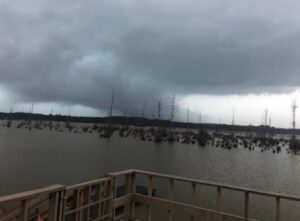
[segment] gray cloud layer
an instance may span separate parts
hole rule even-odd
[[[165,99],[173,93],[182,95],[197,94],[237,94],[271,92],[279,93],[296,89],[300,84],[300,16],[299,12],[300,4],[295,1],[254,0],[250,1],[216,0],[206,1],[162,0],[116,0],[112,1],[78,0],[0,1],[0,82],[12,92],[31,102],[59,102],[84,105],[90,107],[104,109],[108,107],[110,95],[113,87],[117,92],[117,104],[120,111],[126,107],[129,112],[135,113],[140,111],[143,102],[153,107],[161,99]]]

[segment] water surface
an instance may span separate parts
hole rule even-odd
[[[253,188],[260,190],[291,194],[300,196],[300,157],[293,154],[288,154],[284,151],[275,155],[271,151],[263,152],[259,150],[249,151],[248,149],[240,148],[229,150],[209,146],[203,147],[197,145],[186,145],[177,143],[171,144],[167,143],[157,144],[132,138],[122,138],[115,134],[111,139],[102,139],[96,134],[78,134],[67,132],[49,131],[48,129],[31,131],[24,129],[6,128],[0,127],[0,195],[18,192],[57,183],[62,184],[72,184],[100,177],[110,172],[134,168],[212,181]],[[252,213],[257,214],[266,213],[265,210],[272,212],[275,202],[255,198],[250,202],[253,207]],[[289,205],[283,212],[286,220],[300,220],[300,206]],[[232,199],[232,204],[228,210],[238,210],[234,206],[240,202],[239,195]],[[207,206],[209,203],[209,198],[205,193],[203,198],[207,197]]]

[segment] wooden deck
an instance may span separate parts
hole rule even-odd
[[[0,217],[0,221],[64,221],[115,221],[119,220],[123,221],[136,220],[136,209],[142,205],[146,208],[145,220],[152,221],[154,208],[158,208],[162,211],[166,211],[168,219],[170,221],[175,220],[174,213],[181,213],[186,215],[187,219],[192,221],[197,220],[240,221],[244,220],[255,221],[255,217],[249,217],[249,203],[251,195],[258,195],[267,198],[274,199],[274,221],[280,221],[280,214],[281,200],[293,201],[297,203],[300,201],[300,197],[256,190],[224,184],[205,181],[139,170],[128,170],[119,172],[109,173],[106,177],[70,186],[58,185],[54,185],[44,188],[16,194],[0,197],[0,207],[12,204],[13,208]],[[238,192],[243,194],[243,214],[241,215],[227,213],[221,210],[222,190]],[[199,207],[196,203],[197,199],[196,190],[204,186],[215,188],[215,208],[211,209]],[[182,202],[175,198],[176,190],[174,187],[175,183],[183,183],[189,186],[191,193],[190,202]],[[163,180],[168,184],[167,193],[159,195],[153,194],[158,186],[154,186],[154,181],[158,179]],[[144,185],[147,192],[140,193],[136,191],[136,187]],[[125,189],[120,196],[117,192],[117,188],[125,185]]]

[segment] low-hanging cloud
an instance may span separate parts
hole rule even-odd
[[[108,108],[112,89],[116,89],[116,107],[120,113],[125,109],[132,114],[140,113],[143,103],[154,108],[159,100],[168,100],[173,93],[183,96],[194,94],[211,94],[218,95],[239,94],[280,93],[297,89],[300,84],[299,72],[300,68],[300,4],[296,1],[237,1],[227,0],[197,1],[169,0],[165,1],[153,0],[126,0],[102,1],[90,0],[80,1],[62,0],[58,1],[48,0],[39,1],[1,0],[0,8],[0,83],[25,101],[36,102],[58,102],[81,105],[104,110]]]

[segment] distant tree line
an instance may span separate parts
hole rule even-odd
[[[201,123],[177,122],[176,121],[166,120],[151,119],[139,117],[114,116],[108,117],[81,117],[61,115],[51,115],[28,113],[17,112],[13,113],[8,113],[0,112],[0,120],[25,120],[27,119],[45,121],[60,121],[64,122],[81,123],[105,124],[110,123],[122,125],[148,126],[160,126],[169,127],[198,129],[200,125],[202,129],[218,131],[246,132],[251,133],[271,133],[290,134],[294,133],[296,134],[300,134],[300,129],[293,129],[277,128],[263,125],[261,126],[256,126],[248,125],[250,126],[235,125],[223,124]]]

